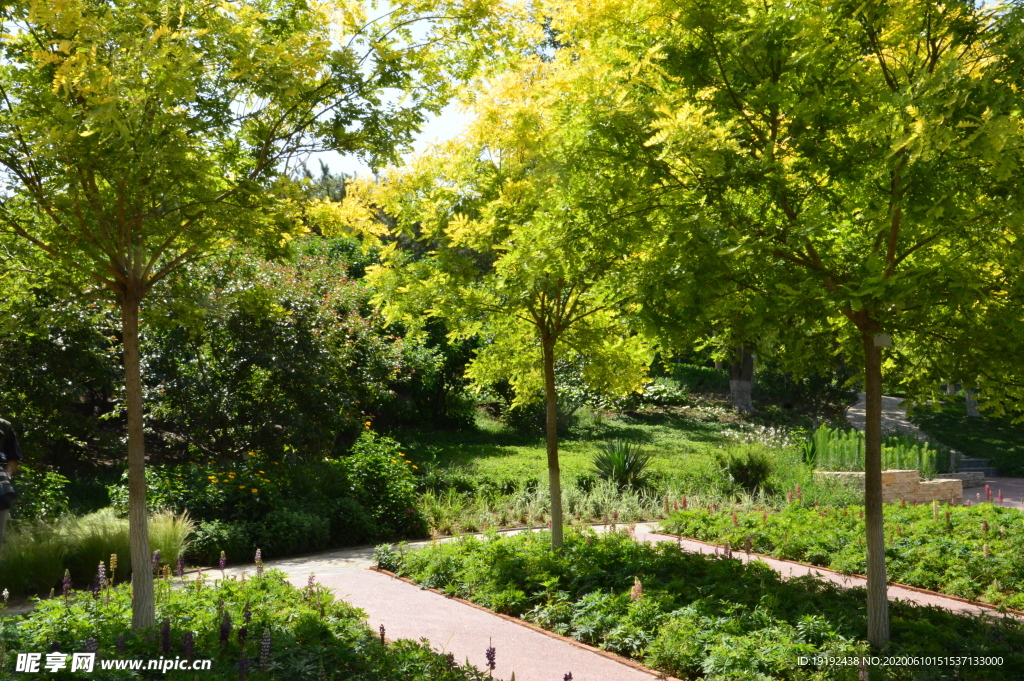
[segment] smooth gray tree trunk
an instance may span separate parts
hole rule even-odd
[[[882,495],[881,423],[882,401],[882,365],[881,348],[875,346],[875,333],[861,333],[865,355],[865,384],[866,402],[865,425],[865,505],[867,580],[867,617],[868,641],[876,648],[881,648],[889,641],[889,623]]]
[[[968,417],[975,418],[979,418],[981,415],[978,408],[978,404],[974,390],[970,389],[965,389],[964,391],[966,403],[966,409]]]
[[[563,521],[558,447],[557,410],[557,396],[555,380],[554,355],[555,338],[545,333],[542,338],[546,409],[546,443],[551,503],[551,529],[552,547],[556,549],[563,547]]]
[[[128,434],[129,539],[132,576],[132,629],[149,628],[155,626],[155,609],[154,586],[152,575],[152,560],[148,536],[148,516],[146,504],[145,453],[139,334],[139,313],[141,297],[127,293],[121,301],[123,348],[123,358],[126,386],[126,403]]]

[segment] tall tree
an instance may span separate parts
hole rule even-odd
[[[999,55],[992,48],[1000,28],[1000,10],[959,2],[873,0],[845,3],[732,1],[711,3],[695,0],[664,5],[634,54],[654,48],[658,53],[631,83],[634,95],[657,99],[661,108],[649,144],[660,149],[682,191],[700,195],[721,249],[773,273],[774,297],[834,328],[836,336],[859,345],[867,402],[866,449],[866,507],[869,641],[883,647],[889,636],[881,488],[881,404],[884,348],[914,340],[998,291],[993,266],[1021,215],[1021,195],[1012,177],[1021,164],[1020,97],[1000,76]]]
[[[154,286],[186,264],[233,239],[276,247],[293,222],[291,205],[271,191],[280,174],[295,156],[324,148],[361,154],[377,164],[391,160],[423,119],[425,109],[439,110],[448,91],[445,75],[454,64],[452,46],[473,23],[490,18],[487,2],[463,10],[438,3],[393,2],[386,21],[370,21],[358,1],[240,0],[236,2],[139,0],[109,3],[92,0],[17,0],[5,3],[0,14],[3,56],[0,66],[0,165],[3,169],[0,220],[3,230],[25,241],[108,296],[120,310],[127,413],[131,561],[134,577],[133,628],[152,626],[155,616],[146,518],[144,411],[139,350],[140,308]],[[425,42],[413,38],[411,25],[426,19]],[[384,103],[397,91],[407,93],[401,105]],[[483,48],[462,53],[470,67]]]
[[[507,378],[515,389],[515,404],[525,404],[542,394],[546,410],[546,433],[553,547],[562,546],[563,524],[558,450],[556,364],[561,360],[579,361],[587,385],[618,395],[640,388],[650,357],[648,346],[627,324],[634,302],[627,275],[642,257],[630,222],[632,197],[615,191],[615,184],[592,184],[595,162],[572,119],[553,115],[565,104],[566,89],[536,87],[558,73],[543,73],[559,67],[530,56],[478,96],[475,122],[465,137],[432,152],[410,168],[386,175],[380,183],[357,183],[351,187],[349,219],[364,223],[363,231],[391,240],[383,266],[370,274],[388,317],[413,323],[429,315],[445,320],[453,338],[480,337],[481,345],[466,373],[479,388]],[[397,237],[416,246],[398,249]],[[608,172],[628,172],[613,164]],[[391,230],[380,231],[383,222],[391,222]],[[594,113],[593,105],[581,117]]]

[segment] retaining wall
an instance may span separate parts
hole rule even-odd
[[[963,482],[958,479],[938,479],[923,481],[916,470],[888,470],[882,472],[882,491],[883,503],[894,503],[901,500],[920,503],[936,501],[959,505],[963,500]],[[831,479],[864,490],[864,472],[837,472],[817,471],[813,474],[818,480]]]

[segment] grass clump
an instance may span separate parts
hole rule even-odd
[[[380,554],[390,568],[420,584],[532,622],[547,629],[634,659],[679,678],[730,681],[737,679],[857,680],[858,668],[798,665],[798,657],[867,655],[865,614],[866,593],[860,589],[842,590],[834,585],[809,578],[785,580],[763,563],[686,553],[670,542],[652,545],[635,542],[626,532],[603,534],[569,531],[561,552],[551,552],[547,532],[460,539],[414,551],[385,551]],[[1024,664],[1024,625],[1010,618],[988,621],[897,602],[891,605],[892,639],[886,655],[980,655],[1004,657],[1002,667],[961,667],[957,678],[974,681],[1014,680]],[[872,679],[952,678],[956,669],[907,667],[871,668]]]
[[[647,471],[652,459],[651,455],[644,452],[641,446],[637,443],[621,439],[616,439],[603,443],[599,447],[599,452],[593,459],[594,472],[600,479],[612,482],[620,489],[630,489],[639,490],[647,485]]]

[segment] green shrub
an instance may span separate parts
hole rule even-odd
[[[186,632],[193,638],[193,658],[212,660],[212,668],[200,676],[211,681],[237,681],[240,661],[245,656],[250,662],[249,681],[347,681],[360,678],[369,681],[483,681],[487,676],[473,667],[451,666],[444,655],[431,651],[427,644],[404,640],[382,645],[377,634],[364,625],[362,611],[333,598],[327,589],[318,585],[300,589],[290,585],[284,574],[271,570],[261,578],[207,582],[192,580],[178,589],[167,580],[157,581],[156,621],[168,625],[170,653],[163,651],[161,628],[141,631],[131,630],[131,605],[127,584],[104,591],[97,599],[88,593],[74,592],[66,605],[63,598],[41,601],[33,612],[21,618],[0,618],[0,668],[13,668],[12,651],[85,651],[89,642],[96,645],[98,659],[148,659],[185,657],[184,642]],[[151,678],[191,681],[196,673],[173,670],[153,676],[152,672],[103,671],[98,663],[88,678],[99,681]],[[81,672],[67,670],[45,675],[54,681],[84,678]],[[265,668],[259,664],[264,633],[269,633],[271,646]],[[226,643],[219,638],[225,613],[233,623]],[[241,639],[236,633],[244,625],[249,635]]]
[[[599,478],[613,482],[621,489],[642,489],[646,484],[647,470],[652,459],[651,455],[644,452],[639,444],[625,440],[618,439],[599,444],[599,452],[593,459],[594,471]]]
[[[324,517],[298,511],[279,509],[268,514],[263,521],[254,526],[253,538],[258,548],[262,549],[264,557],[276,557],[327,549],[330,541],[330,520]]]
[[[671,365],[672,377],[686,390],[690,392],[726,392],[730,390],[728,370],[693,364],[677,363]]]
[[[254,554],[251,524],[242,521],[208,520],[197,523],[196,530],[191,541],[188,554],[190,559],[201,565],[212,565],[216,564],[222,551],[226,554],[227,561],[238,562],[251,560]]]
[[[18,498],[10,516],[16,519],[31,520],[52,520],[68,512],[68,502],[65,490],[70,480],[54,471],[28,464],[20,466],[13,481],[18,492]]]
[[[357,499],[366,510],[384,537],[415,535],[424,531],[424,524],[416,508],[415,483],[412,463],[406,459],[399,444],[392,439],[379,436],[371,431],[365,431],[353,446],[351,453],[345,460]]]
[[[768,482],[773,472],[773,464],[771,458],[765,453],[757,450],[749,449],[740,454],[732,453],[726,455],[716,454],[717,465],[724,470],[732,482],[748,493],[767,495],[774,492]]]

